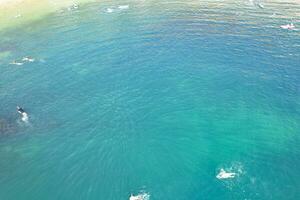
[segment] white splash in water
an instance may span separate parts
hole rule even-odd
[[[26,57],[22,58],[22,61],[27,62],[34,62],[36,60],[33,58],[29,57]]]
[[[237,162],[232,162],[229,167],[227,166],[228,167],[221,166],[223,167],[219,168],[218,173],[216,176],[216,178],[221,180],[224,179],[232,179],[238,177],[243,174],[245,174],[244,170],[243,169],[243,165],[241,163]]]
[[[219,173],[220,174],[217,174],[216,178],[221,179],[225,179],[234,178],[236,175],[236,173],[231,172],[227,172],[222,168]]]
[[[132,194],[131,195],[129,199],[130,200],[149,200],[150,199],[150,195],[147,193],[142,193],[140,194],[139,194],[135,196]]]
[[[114,12],[114,9],[112,8],[107,8],[105,11],[108,13],[110,13]]]
[[[295,28],[294,24],[292,22],[291,24],[281,25],[280,27],[283,29],[294,30]]]
[[[14,61],[8,64],[20,66],[24,64],[25,63]]]
[[[24,112],[23,114],[22,112],[22,115],[21,120],[26,123],[28,123],[29,119],[28,114]]]
[[[20,66],[26,63],[27,62],[33,62],[36,60],[34,58],[26,56],[27,57],[24,57],[20,60],[22,61],[16,61],[16,60],[8,64]]]
[[[129,5],[121,5],[117,7],[121,10],[128,9],[129,9]]]

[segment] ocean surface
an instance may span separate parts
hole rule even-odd
[[[141,1],[106,1],[81,5],[55,12],[41,20],[0,32],[0,200],[128,200],[131,195],[144,194],[145,200],[300,200],[300,29],[300,4],[287,2],[219,1],[174,0],[170,1]],[[29,115],[29,122],[24,122],[16,111],[16,105],[23,107]],[[221,169],[235,174],[235,178],[223,179],[216,178]],[[295,30],[287,30],[279,27],[294,22]]]

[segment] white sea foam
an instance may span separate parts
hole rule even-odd
[[[24,112],[23,114],[22,112],[22,116],[21,120],[26,123],[28,123],[29,119],[28,114]]]
[[[22,61],[29,62],[34,62],[36,60],[34,58],[28,57],[24,57],[23,56]]]
[[[294,30],[295,28],[294,24],[292,22],[291,24],[281,25],[280,27],[283,29]]]
[[[234,178],[236,175],[236,173],[231,172],[227,172],[222,168],[218,174],[217,174],[216,178],[221,179],[227,179]]]
[[[20,60],[22,61],[16,61],[16,60],[8,64],[20,66],[26,63],[27,62],[33,62],[36,60],[34,58],[30,57],[24,57]]]
[[[114,9],[112,8],[107,8],[105,11],[108,13],[110,13],[114,12]]]
[[[233,162],[235,163],[231,163],[231,165],[226,167],[222,166],[224,167],[219,168],[218,173],[216,176],[216,178],[221,180],[224,179],[232,179],[242,175],[243,174],[244,174],[243,166],[242,164],[238,162]]]
[[[129,199],[130,200],[149,200],[150,199],[150,195],[147,193],[141,193],[135,196],[132,194],[131,195]]]
[[[124,10],[129,9],[129,5],[120,5],[118,6],[116,8],[116,6],[108,8],[105,9],[105,12],[108,13],[112,13],[116,11],[117,12]]]
[[[117,7],[121,10],[128,9],[129,9],[129,5],[121,5]]]
[[[9,64],[14,65],[20,66],[24,64],[25,63],[21,62],[14,61]]]

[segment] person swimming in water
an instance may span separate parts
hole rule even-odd
[[[26,113],[24,109],[19,106],[17,106],[17,112],[21,114]]]
[[[28,115],[25,111],[24,109],[19,106],[17,106],[17,112],[22,116],[21,120],[25,122],[29,121],[28,120]]]

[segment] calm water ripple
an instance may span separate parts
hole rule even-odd
[[[53,13],[44,19],[21,27],[0,32],[0,199],[10,200],[27,199],[107,199],[114,200],[129,199],[130,195],[144,194],[152,199],[246,199],[264,199],[293,200],[300,199],[300,135],[300,77],[299,65],[300,51],[300,4],[295,1],[284,2],[258,1],[180,1],[133,1],[103,1],[80,6],[78,10]],[[16,105],[21,105],[30,115],[30,124],[23,124],[15,110]],[[220,180],[215,177],[222,169],[236,173],[236,178]],[[19,61],[26,56],[32,56],[36,61],[20,66],[8,64],[15,60]],[[295,23],[296,30],[283,30],[280,25]]]

